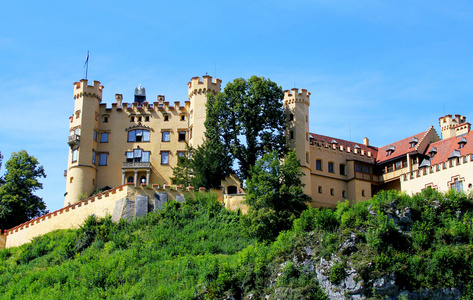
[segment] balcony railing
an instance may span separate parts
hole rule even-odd
[[[78,146],[80,142],[80,135],[75,134],[68,137],[68,144],[72,149],[74,146]]]
[[[149,169],[150,167],[150,162],[123,162],[122,168],[125,169]]]

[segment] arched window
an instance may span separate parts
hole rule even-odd
[[[146,184],[146,175],[145,177],[144,175],[140,177],[140,183],[142,184]]]
[[[133,176],[129,176],[127,179],[127,183],[133,183],[134,179]]]

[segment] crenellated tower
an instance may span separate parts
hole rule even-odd
[[[458,114],[457,114],[452,117],[452,115],[447,115],[439,118],[439,124],[441,128],[441,134],[443,140],[463,134],[468,133],[470,128],[469,123],[466,123],[466,117]],[[466,126],[460,126],[464,124]]]
[[[301,165],[301,169],[305,175],[301,179],[305,186],[304,191],[307,195],[311,195],[311,181],[310,176],[311,172],[310,163],[310,146],[308,110],[310,103],[310,92],[304,89],[299,90],[295,88],[293,89],[284,91],[283,108],[284,106],[286,117],[286,134],[287,144],[290,149],[295,149],[297,157],[300,161]]]
[[[72,204],[78,201],[80,195],[84,194],[88,196],[93,192],[96,186],[96,177],[97,173],[96,166],[96,159],[98,161],[97,148],[99,113],[99,105],[102,99],[102,93],[103,87],[99,81],[94,81],[92,86],[88,85],[86,78],[74,83],[74,113],[70,118],[70,135],[68,138],[68,144],[70,147],[66,177],[67,181],[66,185],[65,206]]]
[[[208,93],[212,93],[215,95],[219,93],[221,89],[221,84],[222,80],[215,78],[214,80],[210,75],[206,75],[201,78],[199,77],[193,77],[188,84],[188,95],[190,102],[189,131],[189,144],[196,147],[202,143],[205,137],[206,106]]]

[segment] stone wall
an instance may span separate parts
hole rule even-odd
[[[202,188],[196,191],[192,188],[184,189],[180,187],[171,188],[170,186],[160,187],[156,185],[150,186],[142,186],[136,187],[132,184],[126,184],[110,190],[109,190],[42,216],[19,225],[9,230],[5,230],[5,234],[0,236],[0,249],[14,247],[27,243],[36,237],[58,229],[70,229],[77,228],[82,225],[86,218],[92,214],[98,217],[104,217],[110,215],[113,221],[117,221],[123,219],[141,216],[154,210],[159,210],[168,201],[172,201],[183,202],[186,197],[194,198],[195,193],[206,191]],[[241,207],[245,213],[247,209],[241,203],[244,198],[245,194],[231,195],[225,195],[219,190],[215,190],[219,201],[225,204],[226,208],[235,210]]]

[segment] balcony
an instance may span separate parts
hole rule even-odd
[[[80,143],[80,135],[75,134],[68,137],[68,144],[71,148],[78,147]]]
[[[123,162],[122,169],[150,169],[150,162]]]

